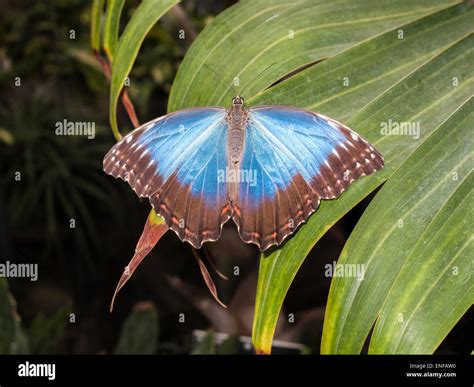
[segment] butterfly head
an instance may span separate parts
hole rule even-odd
[[[238,95],[237,96],[233,98],[232,103],[234,105],[243,105],[244,103],[244,99]]]

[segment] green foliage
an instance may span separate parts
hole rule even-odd
[[[454,2],[410,2],[396,1],[389,4],[365,2],[355,9],[340,1],[323,5],[313,2],[304,11],[278,2],[256,3],[244,2],[224,12],[202,33],[185,58],[173,87],[169,105],[170,110],[192,105],[226,103],[232,91],[229,86],[203,87],[210,75],[197,70],[207,62],[218,72],[228,74],[229,84],[235,76],[247,80],[273,62],[277,63],[248,89],[246,97],[249,104],[286,104],[304,107],[343,120],[379,148],[386,159],[386,167],[382,172],[358,182],[338,200],[323,203],[315,215],[281,248],[266,254],[261,259],[253,334],[254,344],[259,351],[268,352],[279,313],[286,293],[303,260],[320,237],[339,219],[399,168],[403,169],[402,162],[448,117],[469,97],[472,86],[472,38],[473,12],[462,5],[447,7]],[[423,127],[422,138],[418,141],[402,136],[381,136],[380,125],[390,119],[398,122],[419,121]],[[425,340],[432,340],[430,350],[433,351],[465,309],[465,303],[460,303],[458,312],[450,323],[438,332],[438,336],[416,332]],[[313,61],[330,58],[297,74],[269,89],[264,88],[309,62],[309,55]],[[380,291],[366,280],[361,304],[354,304],[354,309],[367,310],[367,295],[381,295]],[[328,327],[332,322],[347,321],[348,315],[332,315],[330,309],[326,316],[325,341],[333,334]],[[295,25],[297,41],[279,39]],[[370,327],[380,310],[374,309],[364,321]],[[347,323],[342,342],[347,342],[354,325]],[[305,22],[316,27],[317,33],[305,34]],[[386,270],[397,276],[399,267],[385,263]],[[369,329],[355,339],[361,348]],[[271,17],[280,17],[283,11],[285,16],[280,23],[270,23]],[[357,260],[352,257],[351,250],[346,249],[348,265]],[[325,11],[332,6],[339,10],[328,17]],[[463,79],[458,87],[453,85],[453,76]],[[324,340],[323,351],[340,352],[337,348],[327,349]],[[352,295],[344,293],[343,299],[350,303]],[[361,29],[358,20],[364,20],[367,29]],[[345,280],[336,278],[332,287]],[[372,235],[371,249],[378,235]],[[236,18],[248,12],[249,18]],[[370,228],[376,233],[380,225]],[[338,34],[333,34],[331,28],[337,29]],[[282,57],[289,58],[284,61],[277,61]],[[359,284],[350,282],[355,289]],[[364,315],[359,311],[352,314]]]
[[[65,305],[57,310],[55,313],[50,316],[46,316],[41,313],[36,316],[35,317],[30,324],[28,331],[29,345],[30,353],[37,354],[52,354],[56,352],[57,344],[64,334],[68,323],[71,310],[70,305]]]
[[[472,125],[471,101],[474,73],[473,10],[457,0],[386,1],[305,1],[290,3],[281,0],[267,1],[240,1],[220,14],[198,37],[187,53],[173,84],[168,105],[168,111],[199,105],[227,105],[234,93],[232,83],[238,88],[265,69],[272,66],[250,85],[243,95],[249,105],[280,104],[299,106],[323,113],[346,123],[376,146],[384,156],[386,165],[382,171],[356,182],[338,200],[324,201],[317,212],[281,247],[261,256],[252,341],[259,352],[269,352],[278,316],[288,289],[306,256],[325,232],[358,203],[388,179],[354,231],[341,256],[340,263],[367,265],[366,279],[333,278],[326,314],[322,348],[325,353],[359,353],[372,325],[376,324],[370,352],[433,352],[472,302],[472,285],[462,277],[447,276],[455,266],[466,274],[469,264],[461,252],[470,247],[468,238],[472,233],[467,222],[472,211],[467,205],[472,184],[467,175],[472,167],[472,141],[459,141]],[[130,70],[146,33],[171,4],[163,1],[150,16],[143,12],[150,2],[143,1],[119,41],[113,68],[110,107],[111,127],[117,132],[115,112],[119,93]],[[382,134],[381,126],[390,122],[420,124],[420,138]],[[435,316],[448,308],[451,312],[442,324],[438,324]],[[442,187],[438,181],[448,181],[454,169],[459,176],[455,182]],[[224,79],[216,79],[204,64],[213,68]],[[403,228],[396,229],[397,219],[407,217]],[[427,251],[426,243],[437,247]],[[402,314],[401,324],[394,321]]]
[[[116,118],[116,114],[117,102],[121,91],[124,86],[125,81],[132,67],[141,45],[146,35],[153,26],[166,11],[179,1],[177,0],[144,0],[138,7],[120,38],[118,43],[117,50],[112,66],[112,72],[109,115],[112,129],[117,137],[119,136]]]
[[[120,219],[114,213],[115,208],[109,198],[117,193],[117,188],[103,174],[100,167],[102,158],[108,147],[106,143],[96,142],[87,146],[82,145],[88,139],[73,137],[55,136],[54,123],[59,119],[58,106],[50,95],[51,89],[46,86],[32,91],[31,96],[0,102],[0,116],[4,117],[3,125],[13,129],[13,144],[4,148],[0,157],[1,183],[5,188],[7,200],[6,206],[12,230],[21,230],[29,225],[42,221],[46,225],[40,229],[45,238],[47,248],[55,246],[60,250],[64,250],[64,242],[69,236],[67,230],[71,230],[69,220],[75,219],[73,238],[77,247],[87,254],[88,246],[98,244],[98,234],[91,207],[87,203],[93,200],[101,201],[115,220]],[[101,132],[101,127],[96,127],[97,134]]]
[[[31,246],[44,257],[50,253],[63,257],[68,256],[69,245],[79,257],[84,258],[81,265],[99,248],[98,238],[99,214],[123,224],[123,215],[116,211],[117,202],[123,204],[123,191],[102,172],[102,158],[110,145],[109,130],[102,124],[107,122],[106,108],[100,111],[100,99],[106,97],[105,81],[96,60],[90,53],[88,27],[91,4],[78,1],[68,2],[56,2],[54,7],[41,2],[20,10],[22,3],[10,2],[2,16],[0,58],[3,65],[0,74],[0,187],[3,193],[6,226],[12,239],[12,246],[19,240],[22,246]],[[80,136],[55,136],[55,124],[65,119],[69,121],[90,122],[95,124],[95,139],[91,140]],[[76,229],[70,229],[70,219],[76,219]],[[75,39],[70,39],[70,31],[75,32]],[[94,101],[93,105],[84,101]],[[17,173],[21,174],[19,182]]]
[[[9,292],[6,279],[0,278],[0,354],[52,354],[56,353],[58,343],[65,333],[69,320],[71,309],[70,305],[64,305],[49,317],[41,313],[36,316],[25,330],[16,309],[16,302]],[[143,302],[136,305],[123,324],[115,353],[120,354],[153,354],[157,352],[158,342],[158,314],[156,308],[150,303]]]
[[[68,54],[72,48],[78,49],[86,48],[90,51],[89,26],[91,7],[91,3],[79,0],[69,1],[55,1],[53,7],[51,2],[30,2],[26,7],[24,2],[7,0],[3,9],[0,27],[0,57],[2,61],[2,71],[0,71],[0,80],[2,87],[2,100],[9,100],[8,95],[16,77],[21,77],[22,86],[27,86],[26,81],[34,79],[43,84],[54,78],[60,80],[61,85],[55,85],[59,90],[70,78],[81,76],[84,70],[76,61],[70,60]],[[75,33],[75,39],[70,39],[70,33],[73,29]]]
[[[123,324],[120,337],[115,352],[117,354],[154,354],[157,352],[158,342],[158,313],[155,307],[150,303],[143,302],[136,305],[130,315]]]
[[[474,124],[474,99],[471,98],[426,139],[392,176],[373,201],[352,233],[339,259],[339,263],[364,264],[366,272],[364,281],[359,282],[341,278],[334,278],[330,292],[323,342],[323,351],[348,353],[359,352],[375,320],[377,319],[369,351],[375,353],[432,353],[446,335],[472,304],[473,284],[469,279],[473,229],[471,220],[473,215],[472,199],[473,179],[472,168],[474,159],[472,138],[469,134]]]
[[[237,336],[232,336],[219,343],[216,342],[216,337],[214,332],[211,330],[206,333],[206,334],[194,347],[191,352],[191,354],[196,355],[220,355],[237,354],[239,349],[239,340]]]
[[[314,244],[332,225],[389,176],[398,168],[403,168],[402,163],[429,135],[469,97],[472,86],[472,70],[469,65],[472,54],[472,36],[473,10],[466,11],[463,6],[454,7],[404,27],[406,48],[388,46],[391,52],[407,52],[406,61],[401,64],[396,56],[392,61],[386,61],[383,51],[387,45],[387,39],[395,40],[399,28],[333,58],[329,59],[314,67],[275,87],[276,97],[265,98],[273,93],[271,89],[256,100],[260,103],[278,103],[283,101],[285,89],[291,94],[304,89],[302,85],[318,83],[324,91],[322,97],[310,98],[307,91],[301,97],[307,107],[328,114],[337,119],[341,116],[353,128],[364,136],[383,153],[386,164],[384,170],[369,178],[365,178],[355,184],[336,201],[322,203],[321,207],[285,246],[261,260],[256,319],[254,327],[254,339],[267,348],[271,338],[282,301],[298,269]],[[380,134],[381,123],[390,120],[397,122],[421,122],[422,139],[415,141],[408,136],[384,136]],[[349,74],[352,84],[348,90],[335,83],[341,80],[343,72]],[[419,53],[427,51],[431,53],[416,64]],[[463,80],[458,87],[453,86],[454,75]],[[327,312],[326,324],[337,318]],[[438,38],[433,42],[432,30],[439,30]],[[378,291],[370,288],[369,293],[376,295]],[[351,330],[350,325],[346,327],[348,335]],[[377,235],[373,235],[373,241],[378,239]],[[326,94],[326,90],[331,91],[332,95]],[[417,35],[411,40],[409,35]],[[396,269],[388,267],[389,272]],[[350,258],[346,263],[351,264]]]
[[[98,51],[100,47],[101,33],[100,34],[101,22],[101,16],[104,4],[104,0],[93,0],[91,10],[91,46],[94,50]]]
[[[21,326],[21,322],[16,310],[16,305],[15,301],[9,292],[7,282],[4,278],[0,278],[0,354],[23,354],[28,353],[28,340]]]
[[[125,4],[125,0],[112,0],[108,2],[107,7],[104,30],[104,49],[112,62],[114,57],[118,41],[119,33],[120,18],[124,4]]]
[[[191,354],[197,355],[204,354],[216,354],[216,346],[214,333],[210,330],[202,339],[200,342],[195,345],[191,352]]]
[[[6,279],[0,277],[0,354],[50,354],[55,353],[59,339],[63,336],[69,320],[70,306],[66,305],[59,309],[52,315],[47,317],[43,314],[37,315],[29,325],[27,329],[24,328],[21,320],[17,312],[16,303],[9,291]]]
[[[216,17],[212,24],[203,30],[187,53],[173,84],[168,107],[169,111],[197,105],[229,105],[234,93],[231,85],[236,77],[241,86],[273,63],[272,67],[250,85],[243,96],[250,105],[250,99],[277,81],[292,74],[296,70],[337,54],[369,38],[442,8],[455,1],[440,1],[426,0],[414,2],[409,0],[384,2],[373,0],[356,2],[352,1],[337,1],[305,0],[293,3],[282,0],[271,1],[243,1],[231,7]],[[223,81],[216,79],[204,65],[208,65],[224,77]],[[305,86],[301,92],[312,92],[313,98],[319,95],[318,89]],[[286,98],[284,103],[293,104],[293,98]]]

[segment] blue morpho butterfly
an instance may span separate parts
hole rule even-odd
[[[139,197],[148,197],[156,212],[164,218],[167,224],[183,241],[188,241],[194,248],[200,248],[204,242],[218,240],[224,223],[233,218],[242,241],[257,244],[262,252],[273,245],[278,245],[317,209],[321,199],[333,199],[338,197],[352,181],[381,169],[384,163],[381,154],[370,144],[346,126],[332,119],[310,111],[286,106],[261,106],[245,108],[243,98],[238,95],[232,99],[232,107],[197,107],[177,111],[151,121],[137,128],[112,147],[104,159],[104,172],[127,181]]]

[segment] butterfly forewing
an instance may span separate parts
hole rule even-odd
[[[227,183],[218,177],[218,171],[227,168],[227,138],[226,109],[216,107],[180,110],[146,124],[132,132],[113,147],[104,158],[104,170],[113,176],[126,180],[139,196],[148,197],[155,211],[163,217],[170,228],[174,230],[182,240],[189,241],[194,247],[200,247],[204,241],[219,239],[222,226],[232,215],[227,193]]]

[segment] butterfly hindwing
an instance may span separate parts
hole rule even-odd
[[[383,158],[370,144],[348,128],[334,120],[305,110],[278,106],[262,106],[249,109],[249,121],[246,131],[245,145],[240,168],[246,175],[256,177],[239,183],[238,195],[233,204],[234,210],[233,217],[243,241],[257,243],[262,251],[274,244],[278,245],[289,235],[319,206],[320,199],[332,199],[340,195],[350,183],[361,176],[368,175],[383,167]]]
[[[224,108],[211,107],[187,109],[169,114],[146,124],[133,131],[114,146],[104,158],[104,170],[113,176],[126,180],[139,196],[148,197],[155,211],[163,217],[170,228],[174,230],[182,240],[188,241],[195,247],[200,247],[205,241],[218,239],[223,225],[232,215],[228,199],[226,182],[218,179],[218,171],[227,168],[227,137],[226,112]]]

